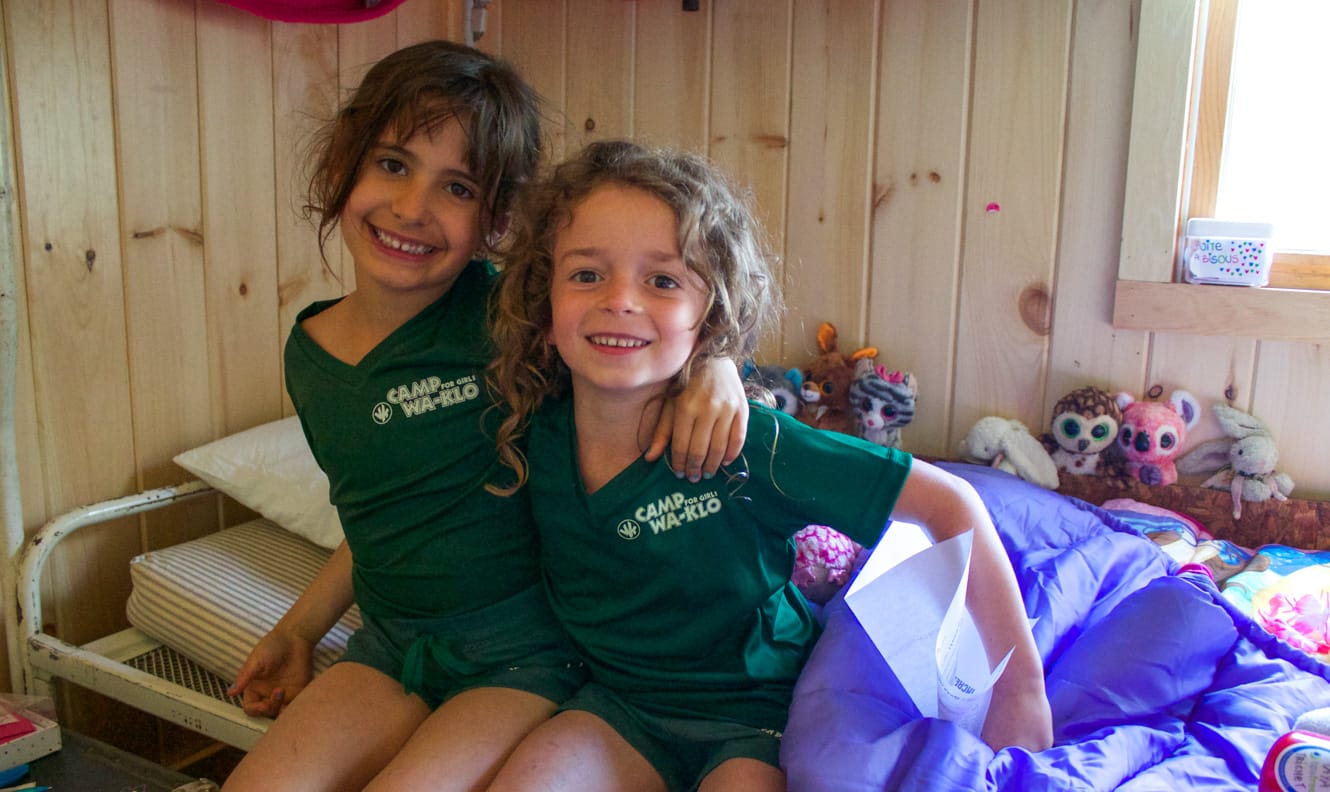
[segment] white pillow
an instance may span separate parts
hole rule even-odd
[[[286,529],[328,549],[334,549],[342,542],[344,534],[336,511],[330,502],[328,480],[313,458],[297,417],[293,416],[246,430],[181,453],[173,458],[176,463],[206,483]]]

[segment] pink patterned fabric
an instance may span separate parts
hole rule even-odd
[[[827,526],[809,525],[794,535],[796,557],[791,580],[807,599],[814,603],[823,604],[848,580],[862,546],[843,534]]]
[[[1330,652],[1330,592],[1322,590],[1315,593],[1291,596],[1282,592],[1274,594],[1269,601],[1267,607],[1258,609],[1257,617],[1262,626],[1291,645],[1313,655],[1324,655]]]
[[[314,23],[352,23],[386,15],[405,0],[218,0],[221,2],[268,19],[287,22]]]

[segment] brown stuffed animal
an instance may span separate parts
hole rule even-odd
[[[812,360],[804,370],[800,394],[801,406],[797,416],[800,421],[816,428],[858,435],[857,417],[851,408],[849,396],[849,387],[854,377],[855,362],[864,358],[875,358],[879,351],[874,347],[862,348],[847,356],[837,350],[837,331],[831,323],[823,322],[819,327],[817,336],[821,354]]]

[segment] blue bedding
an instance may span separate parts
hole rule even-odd
[[[826,628],[798,683],[781,751],[791,792],[909,790],[1100,790],[1255,789],[1267,750],[1301,713],[1330,705],[1330,669],[1273,637],[1220,595],[1207,575],[1178,572],[1178,565],[1154,543],[1108,512],[985,467],[944,464],[945,468],[969,480],[984,498],[1015,568],[1045,667],[1054,728],[1055,746],[1039,754],[1013,748],[994,753],[979,738],[950,722],[922,718],[844,602],[843,591],[824,610]]]

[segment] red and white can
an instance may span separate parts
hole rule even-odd
[[[1316,790],[1330,790],[1330,737],[1296,729],[1279,738],[1270,749],[1262,769],[1258,788],[1258,792],[1312,792]]]

